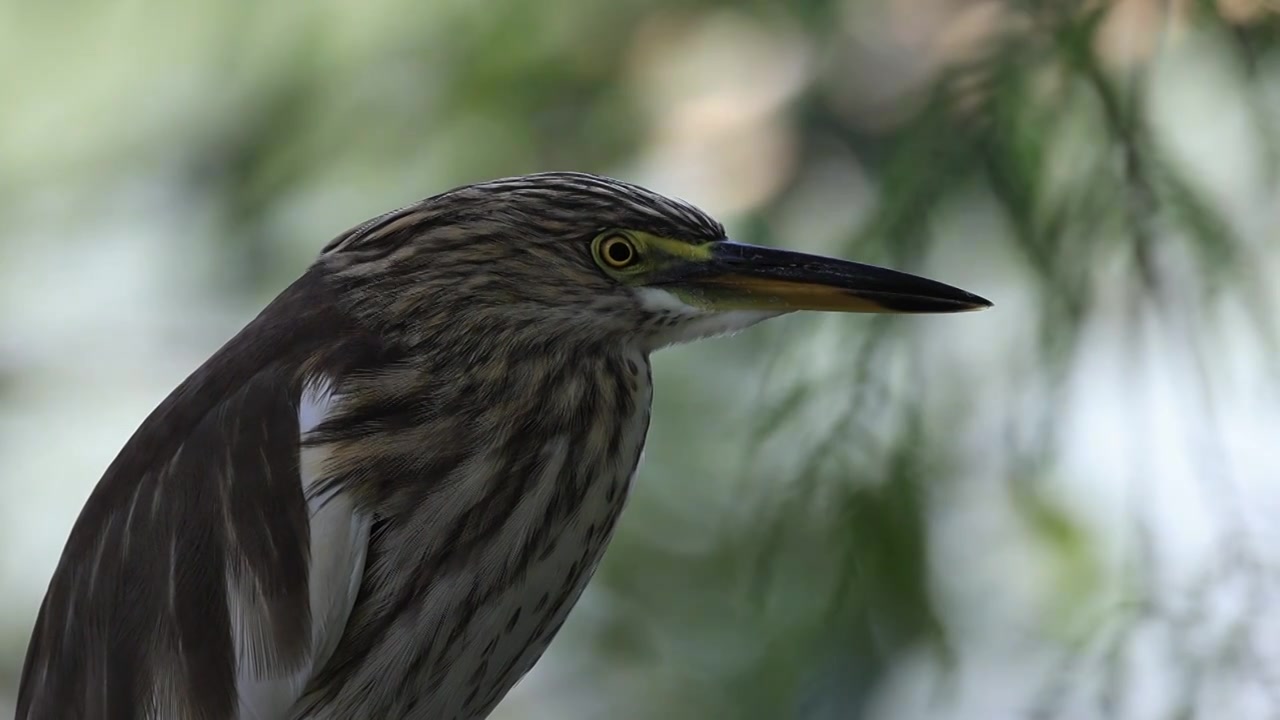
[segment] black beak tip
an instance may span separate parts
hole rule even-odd
[[[995,304],[985,298],[971,293],[966,293],[967,299],[971,306],[968,310],[977,311],[992,308]]]
[[[920,313],[929,314],[975,312],[994,307],[992,302],[980,296],[955,288],[949,288],[950,292],[923,294],[883,294],[876,300],[888,310],[900,313]]]

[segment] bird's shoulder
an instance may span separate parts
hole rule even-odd
[[[247,681],[267,703],[283,684],[288,695],[327,638],[312,637],[316,626],[340,633],[332,598],[312,598],[319,584],[343,585],[354,594],[349,575],[362,567],[368,522],[340,499],[318,516],[305,497],[307,452],[300,441],[303,422],[321,421],[333,402],[333,382],[388,352],[343,311],[327,278],[314,268],[278,296],[266,309],[172,392],[143,422],[102,476],[75,523],[38,614],[19,686],[17,718],[235,717]],[[345,555],[323,568],[311,568],[317,544],[333,553],[337,544]]]

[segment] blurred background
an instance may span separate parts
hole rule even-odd
[[[614,0],[384,0],[299,3],[3,0],[0,17],[0,713],[10,714],[30,626],[70,527],[92,485],[149,410],[309,264],[325,241],[369,217],[463,183],[539,170],[572,169],[615,175],[694,202],[723,220],[737,239],[838,255],[926,274],[992,298],[994,310],[942,317],[790,316],[730,337],[656,355],[656,407],[645,468],[601,571],[547,656],[499,708],[497,719],[1276,718],[1280,713],[1280,383],[1280,243],[1280,6],[1273,0],[1001,0]]]

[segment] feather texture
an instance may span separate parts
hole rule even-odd
[[[241,677],[283,678],[308,670],[314,629],[308,581],[310,555],[309,510],[300,475],[299,408],[307,376],[341,376],[349,364],[375,355],[378,345],[337,311],[330,287],[316,272],[308,272],[180,386],[142,424],[96,486],[74,526],[39,613],[20,682],[17,710],[19,720],[82,718],[182,718],[225,720],[236,717]]]
[[[723,238],[723,228],[697,209],[624,183],[574,173],[550,173],[459,188],[365,223],[333,240],[311,268],[159,405],[108,468],[78,517],[36,620],[19,688],[17,719],[339,720],[348,718],[475,720],[485,717],[546,649],[595,570],[616,525],[643,449],[651,401],[649,354],[691,321],[682,308],[654,307],[594,264],[590,244],[601,228],[627,228],[703,243]]]
[[[270,632],[248,635],[244,629],[254,624],[236,619],[254,617],[258,606],[232,585],[231,597],[242,599],[231,607],[238,662],[237,684],[239,720],[272,720],[288,717],[313,675],[326,663],[342,636],[362,579],[369,536],[370,517],[358,509],[348,494],[320,491],[325,470],[328,451],[322,447],[304,447],[300,456],[300,479],[309,515],[309,608],[311,624],[310,643],[298,668],[292,670],[277,663],[263,662],[262,645],[270,642]],[[324,379],[305,382],[299,408],[299,443],[330,414],[335,403],[332,381]]]

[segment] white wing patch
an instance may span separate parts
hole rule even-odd
[[[244,625],[237,621],[249,614],[239,611],[234,598],[232,611],[238,657],[242,659],[237,676],[240,720],[278,720],[289,716],[291,709],[301,696],[308,681],[328,661],[343,633],[363,576],[370,528],[370,518],[357,510],[346,495],[320,496],[315,488],[324,476],[327,454],[324,448],[308,447],[300,452],[300,476],[310,515],[310,549],[309,588],[312,628],[311,651],[305,664],[295,672],[275,677],[264,677],[242,661],[253,639],[240,632]],[[320,380],[305,384],[299,408],[300,441],[328,416],[338,399],[328,381]],[[232,587],[232,598],[245,597]]]

